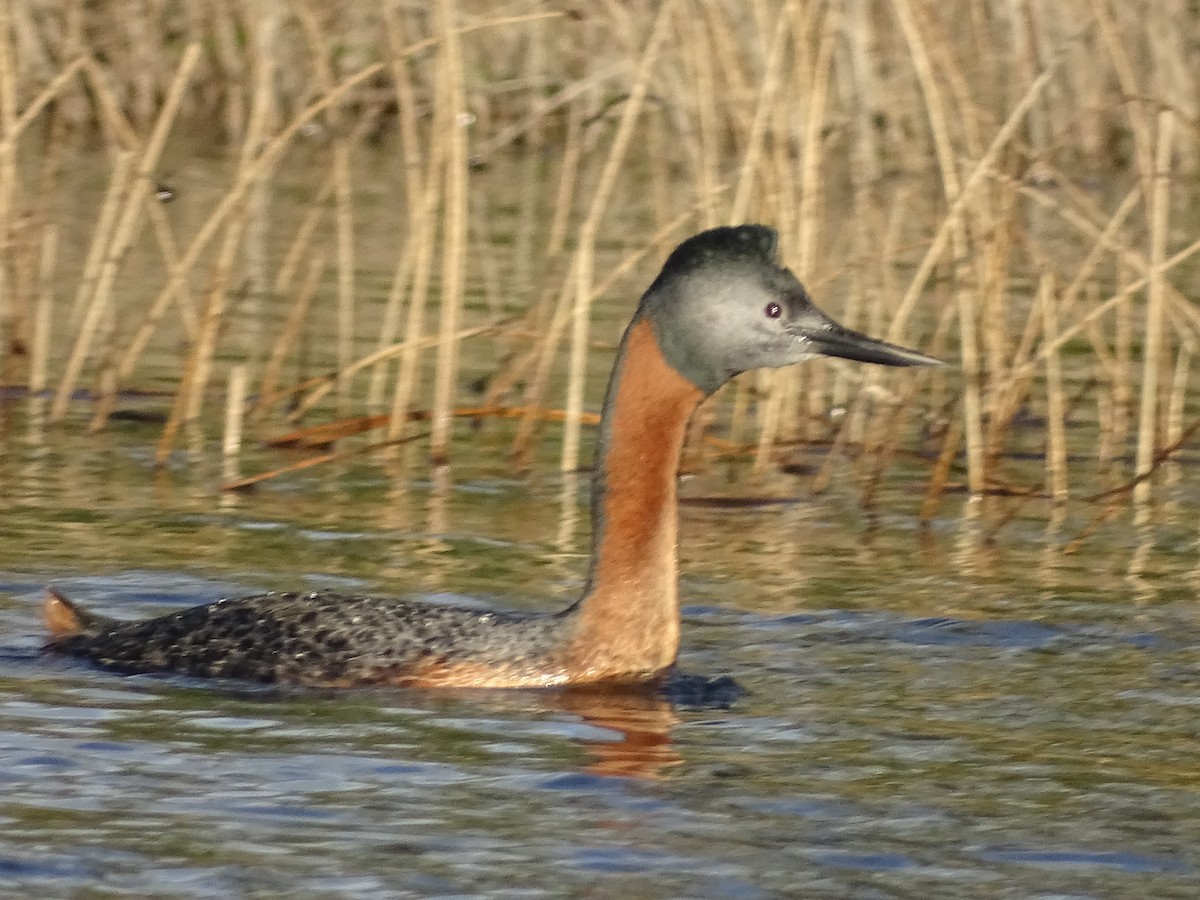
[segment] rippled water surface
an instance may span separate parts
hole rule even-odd
[[[727,708],[672,706],[654,697],[524,693],[450,694],[397,690],[312,693],[106,674],[73,661],[40,656],[39,601],[48,582],[105,614],[137,618],[238,592],[283,587],[331,587],[530,608],[551,609],[579,590],[586,548],[584,493],[552,477],[515,481],[503,468],[504,427],[471,435],[472,450],[442,479],[422,466],[402,477],[371,460],[275,480],[253,495],[223,498],[206,463],[155,473],[148,461],[156,428],[124,422],[99,439],[69,429],[47,446],[13,442],[0,467],[8,503],[0,527],[0,885],[10,896],[363,897],[468,895],[577,897],[1192,896],[1200,889],[1200,626],[1196,623],[1196,528],[1186,476],[1143,530],[1111,526],[1070,557],[1059,551],[1088,519],[1046,525],[1044,507],[1024,509],[989,542],[984,538],[1012,508],[950,501],[930,530],[917,528],[921,483],[892,482],[867,517],[848,482],[813,500],[787,475],[731,487],[717,474],[685,482],[681,532],[685,617],[682,667],[693,674],[734,676],[750,693]],[[784,503],[721,506],[704,497],[766,495]],[[257,450],[262,468],[287,460]]]
[[[733,676],[748,692],[734,703],[669,704],[658,697],[520,693],[460,694],[391,690],[320,693],[107,674],[71,660],[42,656],[40,606],[47,583],[106,615],[139,618],[246,591],[329,588],[542,610],[558,608],[580,592],[588,548],[585,488],[555,475],[556,448],[545,449],[530,481],[514,478],[507,463],[513,425],[459,426],[450,471],[431,474],[422,445],[411,445],[409,467],[367,455],[279,477],[244,495],[222,494],[215,390],[203,434],[183,434],[166,469],[151,465],[169,396],[127,396],[106,432],[86,434],[91,405],[80,399],[64,428],[41,427],[47,400],[0,389],[0,896],[27,897],[643,897],[1200,897],[1200,643],[1195,462],[1164,471],[1142,525],[1122,510],[1069,555],[1063,551],[1103,510],[1077,500],[1057,513],[1040,501],[948,495],[928,528],[917,522],[931,461],[898,461],[865,512],[853,462],[839,464],[829,490],[813,498],[808,476],[712,468],[682,483],[683,669],[700,677]],[[396,242],[364,240],[357,251],[363,321],[379,315],[395,263]],[[171,208],[180,235],[196,231],[209,189],[198,161],[176,170],[182,195]],[[392,189],[364,177],[359,232],[385,235],[397,216]],[[170,335],[155,342],[134,386],[174,391],[180,362]],[[242,475],[287,466],[295,455],[251,447],[241,459]],[[609,345],[632,304],[598,309],[594,338]],[[62,254],[86,248],[87,215],[63,217]],[[612,353],[593,352],[588,402],[595,408]],[[463,360],[463,384],[497,367],[490,348]],[[1039,482],[1044,434],[1030,430],[1031,467],[1017,483]],[[1069,438],[1087,460],[1096,443],[1078,411]],[[330,347],[313,340],[309,375],[329,363]],[[820,452],[788,468],[811,473]]]

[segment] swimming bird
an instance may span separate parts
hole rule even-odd
[[[822,355],[890,366],[940,365],[938,359],[846,329],[818,309],[797,277],[777,259],[777,232],[761,224],[711,229],[687,239],[673,251],[639,303],[618,348],[603,407],[592,486],[593,544],[585,590],[579,600],[560,612],[544,614],[480,609],[328,592],[261,594],[225,599],[142,621],[120,621],[90,613],[51,589],[43,613],[51,635],[46,649],[83,658],[121,673],[159,672],[327,687],[375,685],[476,688],[550,687],[577,684],[633,684],[657,679],[673,667],[680,644],[680,615],[677,588],[677,469],[689,419],[700,402],[737,374],[761,367],[783,367]]]

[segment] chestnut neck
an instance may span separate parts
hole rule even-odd
[[[676,561],[677,527],[676,479],[687,423],[705,393],[676,370],[664,356],[650,319],[639,315],[625,332],[609,386],[600,428],[592,495],[593,549],[586,593],[571,611],[579,623],[572,644],[574,663],[594,678],[652,674],[673,663],[680,643]]]

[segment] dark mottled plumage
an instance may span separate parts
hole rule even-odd
[[[141,622],[126,623],[90,615],[53,591],[44,610],[52,635],[47,647],[126,672],[168,671],[199,676],[320,685],[399,684],[508,687],[644,680],[670,668],[678,648],[679,622],[675,552],[675,477],[688,419],[701,400],[734,375],[752,368],[786,366],[821,354],[895,366],[936,364],[933,358],[844,329],[816,308],[796,276],[776,259],[778,236],[768,227],[749,225],[710,230],[687,240],[674,251],[642,299],[619,348],[602,415],[593,485],[593,548],[587,588],[580,601],[557,615],[535,616],[330,593],[258,595],[226,600]]]
[[[84,631],[50,641],[49,649],[87,658],[103,666],[127,673],[169,671],[201,677],[225,677],[271,683],[359,685],[397,681],[402,674],[428,664],[451,665],[464,661],[512,670],[547,666],[570,624],[562,615],[542,615],[447,606],[387,598],[320,592],[301,594],[274,592],[216,601],[145,621],[121,622],[82,611]]]

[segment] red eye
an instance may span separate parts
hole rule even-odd
[[[765,308],[764,312],[767,317],[772,319],[776,319],[780,317],[782,312],[781,306],[777,303],[771,301]]]

